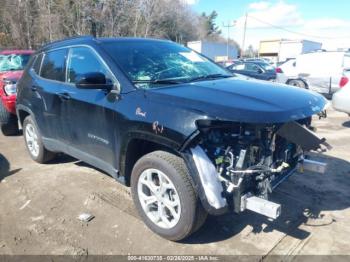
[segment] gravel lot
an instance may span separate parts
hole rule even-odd
[[[330,164],[327,173],[323,175],[310,173],[298,174],[292,177],[275,191],[272,196],[274,201],[282,204],[282,216],[275,221],[270,221],[264,217],[248,211],[240,215],[227,215],[219,217],[209,217],[203,228],[198,232],[182,243],[176,243],[165,240],[152,233],[138,217],[133,207],[128,188],[122,186],[112,178],[84,163],[63,155],[50,164],[42,165],[33,162],[25,150],[22,136],[10,137],[0,136],[0,254],[68,254],[72,255],[101,254],[118,254],[187,255],[191,254],[202,255],[208,254],[217,255],[256,255],[264,257],[275,254],[350,254],[350,162],[350,118],[345,114],[330,110],[328,118],[320,120],[314,119],[318,134],[327,138],[328,142],[333,146],[333,150],[318,156]],[[80,222],[76,217],[83,212],[90,212],[96,217],[88,223]]]

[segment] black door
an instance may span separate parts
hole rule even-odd
[[[107,169],[102,165],[106,164],[112,166],[116,159],[115,153],[116,143],[118,143],[117,134],[117,121],[114,109],[119,106],[116,100],[109,101],[108,96],[108,91],[96,88],[97,89],[87,89],[77,88],[76,83],[80,77],[89,73],[102,73],[110,84],[116,84],[117,82],[115,78],[102,59],[92,48],[83,46],[84,47],[74,47],[70,48],[67,66],[67,85],[65,90],[70,99],[67,102],[68,108],[67,117],[64,124],[69,132],[66,139],[70,146],[71,153],[88,162],[93,161],[95,165],[103,169]]]
[[[43,58],[40,70],[35,70],[38,72],[30,72],[34,74],[33,84],[31,88],[35,98],[32,102],[32,108],[38,125],[43,137],[50,141],[60,142],[64,142],[65,128],[62,124],[62,114],[66,110],[64,98],[62,97],[62,93],[65,86],[65,81],[66,61],[68,53],[68,49],[59,49],[42,54]]]

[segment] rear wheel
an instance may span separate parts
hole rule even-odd
[[[2,102],[0,100],[0,128],[2,132],[5,136],[15,135],[19,133],[18,122],[17,116],[7,111]]]
[[[23,134],[26,146],[28,151],[30,155],[33,160],[39,163],[45,163],[49,161],[55,157],[55,153],[52,152],[47,150],[44,146],[42,140],[41,135],[36,125],[31,116],[27,116],[24,120],[23,125]]]
[[[306,89],[307,87],[305,83],[306,82],[301,81],[303,80],[298,80],[297,79],[293,80],[290,80],[286,83],[289,85],[297,87]]]
[[[187,168],[182,158],[164,151],[156,151],[142,157],[135,165],[132,172],[131,183],[132,194],[134,202],[139,214],[148,227],[153,231],[163,237],[170,240],[177,241],[185,238],[202,226],[207,215],[200,203],[192,186]]]

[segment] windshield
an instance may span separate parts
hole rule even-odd
[[[187,48],[171,42],[151,41],[122,41],[118,42],[107,42],[102,45],[119,65],[129,78],[137,87],[146,88],[158,87],[162,85],[176,84],[180,83],[205,80],[223,77],[228,77],[232,76],[229,72],[212,62],[206,58]]]
[[[9,55],[0,55],[0,72],[11,71],[23,70],[25,66],[28,62],[30,57],[30,54],[11,54]]]

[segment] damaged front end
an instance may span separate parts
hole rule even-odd
[[[311,118],[282,124],[249,124],[207,120],[197,120],[198,133],[187,146],[188,152],[186,159],[192,174],[196,173],[194,180],[204,207],[210,214],[220,214],[228,210],[232,210],[238,213],[248,209],[264,215],[274,219],[280,215],[281,206],[268,200],[269,193],[298,169],[306,169],[322,173],[325,172],[326,164],[306,159],[304,155],[307,151],[321,151],[331,148],[324,139],[319,139],[310,129]]]

